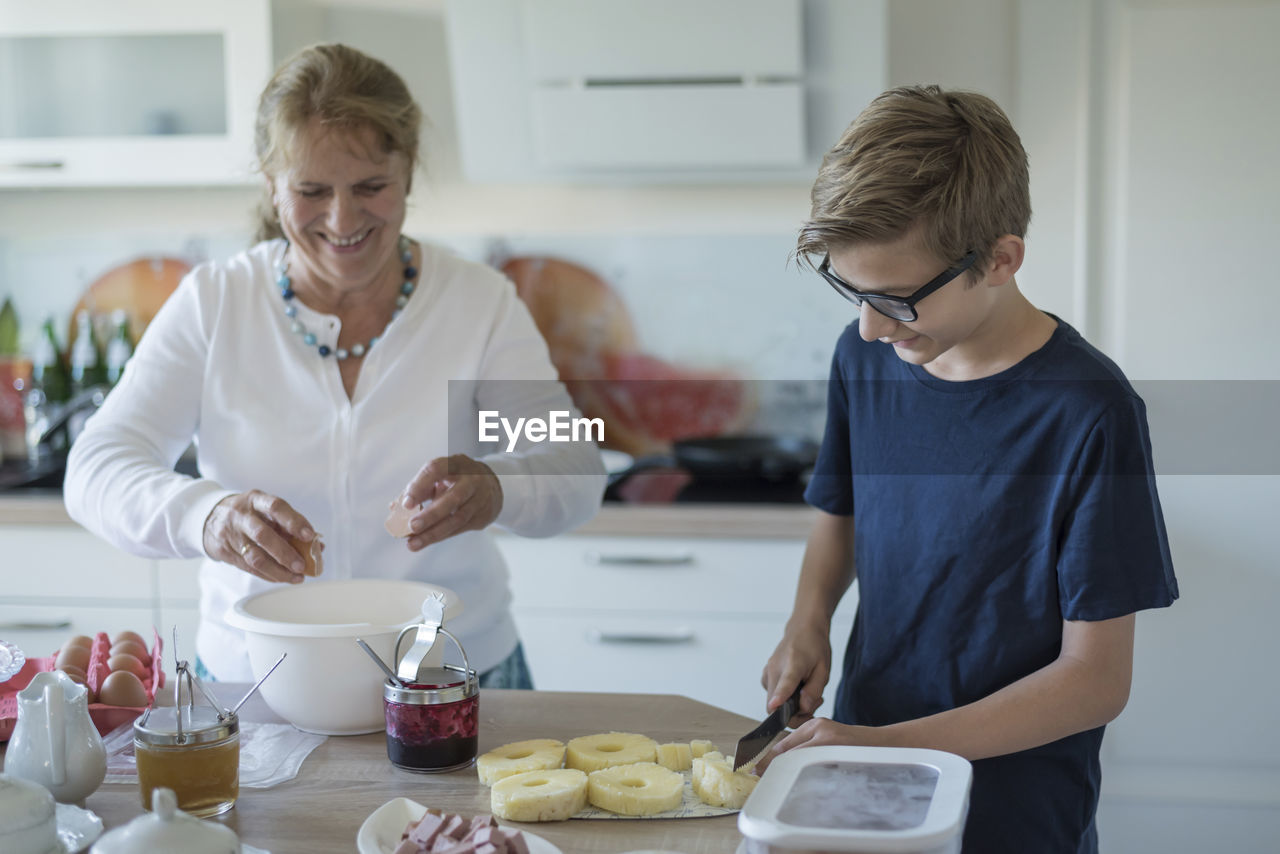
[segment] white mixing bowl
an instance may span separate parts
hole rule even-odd
[[[374,579],[353,579],[284,586],[241,599],[225,614],[227,624],[246,633],[248,654],[255,682],[286,652],[288,657],[263,684],[260,692],[272,710],[301,730],[329,735],[349,735],[377,732],[386,728],[381,690],[386,677],[354,640],[359,636],[394,670],[395,639],[403,628],[421,621],[421,602],[435,591],[445,596],[445,626],[463,610],[459,597],[449,589],[421,582]],[[441,635],[428,657],[437,665],[448,642]],[[413,637],[407,636],[400,652],[406,652]]]

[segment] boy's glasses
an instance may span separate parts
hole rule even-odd
[[[908,296],[902,297],[862,292],[843,280],[831,270],[829,255],[824,259],[817,271],[838,293],[860,308],[864,300],[874,309],[889,318],[902,322],[910,322],[918,319],[916,304],[968,270],[977,260],[977,250],[972,250],[956,265],[949,268]]]

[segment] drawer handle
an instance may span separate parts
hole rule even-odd
[[[0,621],[0,630],[33,630],[64,629],[72,627],[71,619],[64,618],[52,618],[45,620],[10,620]]]
[[[695,640],[695,632],[686,626],[672,629],[636,630],[622,630],[593,628],[588,630],[587,635],[592,642],[618,644],[679,644],[690,643]]]
[[[62,161],[18,161],[5,164],[4,168],[21,171],[26,170],[35,170],[50,171],[63,169],[66,164]]]
[[[647,553],[604,553],[596,551],[590,551],[586,553],[586,562],[601,566],[636,566],[659,567],[688,566],[695,562],[693,552],[681,552],[663,555]]]

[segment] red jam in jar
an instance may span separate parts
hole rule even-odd
[[[478,679],[475,672],[450,665],[418,673],[422,681],[400,686],[388,681],[384,685],[384,702],[388,756],[393,765],[410,771],[429,772],[450,771],[470,765],[476,759],[478,739]]]

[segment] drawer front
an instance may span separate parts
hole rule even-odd
[[[30,658],[50,657],[71,637],[77,635],[94,636],[98,631],[113,635],[123,630],[131,630],[150,640],[153,627],[160,628],[156,612],[149,606],[136,607],[82,606],[69,605],[41,606],[11,605],[0,601],[0,638],[15,644]]]
[[[664,538],[577,537],[537,540],[506,536],[497,538],[509,566],[516,608],[586,607],[595,610],[631,610],[665,612],[708,612],[751,614],[789,613],[804,547],[803,541],[777,540],[748,541]]]
[[[81,528],[67,525],[0,525],[0,552],[3,556],[5,570],[0,587],[0,601],[26,601],[52,597],[71,600],[149,600],[154,596],[153,561],[120,551]]]
[[[760,682],[761,669],[781,633],[781,622],[773,619],[719,619],[703,615],[620,619],[614,616],[605,617],[516,611],[516,620],[536,687],[540,690],[638,693],[665,693],[682,695],[752,717],[763,717],[765,697]],[[610,722],[601,720],[597,728],[608,732]]]

